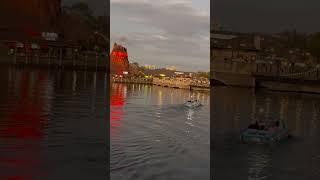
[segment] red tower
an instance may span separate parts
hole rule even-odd
[[[111,73],[113,74],[122,75],[124,71],[125,72],[128,72],[129,68],[129,64],[128,57],[127,49],[124,47],[115,43],[113,49],[111,53]]]

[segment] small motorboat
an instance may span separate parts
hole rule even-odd
[[[191,108],[195,108],[201,106],[201,103],[197,100],[188,100],[185,104],[185,106]]]
[[[289,130],[282,125],[282,127],[280,127],[280,122],[278,121],[271,121],[267,122],[263,122],[261,126],[259,126],[257,122],[255,124],[251,124],[250,126],[242,131],[240,137],[241,142],[248,143],[273,143],[281,141],[290,137],[290,135]]]

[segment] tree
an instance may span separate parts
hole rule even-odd
[[[90,8],[85,2],[77,2],[79,3],[75,3],[70,6],[64,6],[62,12],[65,14],[72,14],[80,16],[91,28],[97,30],[97,29],[101,29],[101,27],[105,26],[105,23],[107,22],[99,20],[98,17],[95,17],[92,10]],[[103,25],[100,23],[104,23],[104,25]]]
[[[73,4],[69,9],[75,12],[77,12],[82,15],[85,16],[89,17],[93,15],[92,11],[89,7],[88,4],[87,4],[83,2],[80,2]]]
[[[202,72],[200,71],[196,73],[196,77],[203,78],[211,79],[210,78],[210,72]]]
[[[320,53],[320,32],[319,32],[317,33],[316,33],[312,36],[310,41],[308,47],[309,52],[313,55],[311,56],[314,56],[317,60],[319,63]]]
[[[139,64],[140,63],[134,62],[135,63],[131,63],[138,67],[140,67]]]
[[[65,38],[69,40],[73,40],[79,43],[83,47],[80,49],[88,50],[93,51],[91,50],[96,50],[101,52],[102,49],[106,49],[109,45],[108,39],[106,39],[108,33],[107,28],[109,22],[106,17],[96,17],[93,12],[90,8],[87,3],[83,2],[79,2],[73,4],[69,6],[64,6],[62,11],[61,22],[61,31]],[[99,48],[94,48],[96,46]]]

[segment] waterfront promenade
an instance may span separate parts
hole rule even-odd
[[[62,69],[82,70],[99,71],[107,71],[109,66],[108,59],[108,54],[104,53],[100,53],[92,51],[80,51],[80,47],[76,44],[63,42],[54,42],[40,41],[36,43],[24,43],[5,41],[0,41],[1,49],[0,60],[0,64],[3,64],[21,67],[35,67],[39,68]]]
[[[129,77],[123,78],[117,77],[113,77],[112,79],[111,77],[111,82],[116,83],[142,84],[146,84],[158,86],[173,88],[182,89],[194,90],[201,91],[209,91],[210,89],[210,82],[208,81],[201,81],[196,79],[172,77],[173,78],[168,77],[162,78],[143,78]]]
[[[111,82],[116,83],[121,83],[136,84],[147,84],[152,85],[153,83],[152,79],[142,78],[136,78],[134,77],[126,78],[112,77],[111,80]]]
[[[0,64],[9,65],[19,67],[32,67],[39,68],[62,69],[82,70],[95,71],[107,71],[108,64],[106,57],[102,55],[97,55],[89,52],[85,52],[80,54],[76,57],[60,56],[28,56],[20,55],[15,57],[11,56],[0,57]]]

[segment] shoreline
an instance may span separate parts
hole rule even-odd
[[[236,86],[225,85],[225,86],[218,85],[218,86],[213,85],[212,88],[217,87],[218,87],[237,88],[253,90],[256,92],[261,91],[277,92],[281,92],[285,93],[286,92],[290,93],[305,94],[315,94],[320,95],[320,85],[316,85],[318,86],[315,88],[310,86],[300,85],[295,84],[283,83],[279,85],[279,82],[270,82],[266,85],[258,86],[254,87]]]
[[[1,68],[9,68],[24,69],[43,70],[47,70],[52,71],[56,70],[58,71],[62,70],[71,71],[96,72],[107,72],[106,67],[94,67],[90,66],[86,67],[80,66],[74,65],[76,66],[70,65],[66,65],[62,66],[51,64],[52,65],[48,65],[40,64],[42,65],[26,64],[16,64],[6,63],[0,62]]]
[[[131,82],[118,82],[110,81],[111,83],[122,84],[140,84],[144,85],[157,86],[166,88],[177,89],[185,90],[189,91],[204,92],[210,92],[210,87],[208,88],[189,88],[191,89],[181,88],[174,87],[164,86],[158,85],[151,83],[147,83]]]

